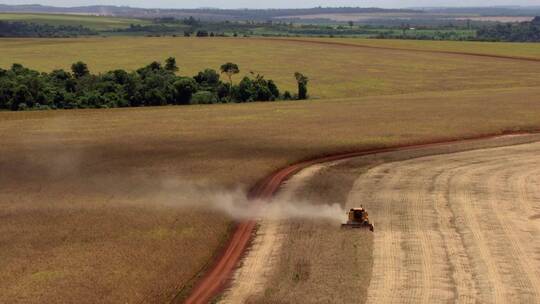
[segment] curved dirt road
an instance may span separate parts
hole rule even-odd
[[[522,145],[427,157],[379,165],[358,178],[348,198],[348,207],[356,206],[361,201],[370,212],[370,218],[375,220],[376,229],[374,247],[373,275],[368,291],[367,303],[540,303],[540,185],[540,142]]]

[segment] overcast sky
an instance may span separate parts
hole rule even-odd
[[[268,0],[165,0],[88,0],[0,0],[1,4],[23,4],[36,3],[45,5],[62,6],[77,6],[101,4],[110,5],[126,5],[136,7],[182,8],[216,7],[219,8],[293,8],[323,6],[339,6],[380,7],[391,8],[395,7],[434,6],[485,6],[508,5],[540,5],[540,0],[435,0],[363,0],[359,1],[347,0]]]

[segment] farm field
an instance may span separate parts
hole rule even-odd
[[[400,49],[430,51],[438,51],[462,53],[461,52],[491,55],[529,58],[540,59],[540,45],[537,43],[519,43],[497,42],[470,42],[448,41],[426,41],[404,40],[378,39],[359,39],[337,38],[328,39],[324,37],[322,40],[329,42],[336,42],[367,46],[383,47]],[[314,39],[318,41],[322,39]]]
[[[94,16],[90,15],[58,14],[23,13],[0,13],[0,21],[22,21],[40,24],[71,26],[78,26],[80,25],[95,30],[110,30],[128,28],[132,24],[138,24],[142,25],[152,23],[147,20],[125,18]]]
[[[540,63],[495,58],[433,53],[419,53],[406,50],[384,50],[312,43],[304,43],[293,40],[215,38],[211,39],[189,38],[135,38],[119,37],[113,38],[49,39],[4,39],[0,45],[0,66],[5,68],[16,62],[41,71],[49,71],[60,68],[68,69],[73,62],[81,60],[87,63],[91,71],[100,72],[120,68],[132,70],[156,60],[163,60],[169,56],[176,57],[182,75],[195,75],[198,71],[210,67],[216,69],[225,62],[232,61],[240,65],[243,75],[248,75],[250,71],[262,74],[269,79],[274,79],[283,90],[295,90],[294,72],[299,71],[310,78],[310,95],[317,99],[401,94],[428,91],[452,91],[475,89],[540,86],[538,71]]]
[[[359,22],[363,22],[375,19],[401,19],[405,21],[412,19],[426,19],[457,20],[491,21],[496,22],[523,22],[532,20],[535,16],[481,16],[470,14],[461,15],[457,14],[451,15],[437,14],[399,13],[334,13],[336,14],[327,13],[325,14],[313,14],[292,16],[280,17],[283,18],[290,18],[310,20],[317,19],[326,19],[334,21],[346,22],[350,21]]]
[[[522,135],[388,152],[359,157],[334,163],[318,165],[301,171],[292,182],[303,185],[296,193],[299,201],[309,200],[315,204],[313,208],[338,202],[346,209],[362,205],[369,211],[371,221],[375,221],[375,233],[336,229],[336,222],[309,219],[261,222],[262,235],[256,239],[257,246],[248,254],[244,265],[250,265],[250,258],[256,253],[269,270],[262,274],[267,279],[259,288],[243,294],[242,300],[252,303],[297,302],[382,303],[444,303],[450,301],[512,302],[517,298],[521,302],[535,303],[540,295],[535,283],[540,277],[534,269],[522,266],[536,263],[534,239],[538,230],[538,205],[536,201],[539,135]],[[273,240],[271,252],[263,249],[270,230],[280,237]],[[240,291],[239,277],[226,295],[225,302]],[[239,273],[253,281],[248,267],[242,266]],[[505,218],[492,217],[505,209]],[[506,249],[509,243],[513,244],[513,250]],[[517,232],[512,227],[524,227]],[[503,271],[509,267],[513,268],[511,272]]]
[[[362,198],[366,207],[372,210],[371,215],[379,219],[378,232],[374,240],[374,257],[373,276],[369,287],[367,303],[389,302],[399,299],[419,303],[445,302],[446,300],[477,301],[489,303],[510,302],[535,303],[540,299],[537,245],[534,241],[539,234],[538,215],[538,172],[540,143],[525,145],[422,158],[399,163],[383,165],[371,170],[356,181],[350,194],[350,205]],[[378,191],[369,190],[373,184],[378,184]],[[394,208],[400,202],[400,208]]]
[[[175,55],[183,73],[190,75],[209,66],[217,68],[226,61],[236,61],[246,74],[250,70],[276,80],[284,88],[294,89],[293,71],[302,71],[310,77],[310,92],[316,99],[304,102],[286,102],[176,107],[0,113],[0,185],[8,191],[0,191],[0,245],[0,265],[0,302],[164,302],[186,293],[196,277],[226,239],[232,220],[229,216],[204,208],[219,193],[248,188],[273,170],[303,159],[331,153],[514,131],[537,130],[540,126],[540,80],[537,76],[539,63],[496,58],[443,54],[419,54],[404,50],[379,50],[333,45],[264,39],[91,38],[87,39],[2,39],[0,46],[0,67],[18,62],[43,71],[68,67],[73,61],[84,60],[95,72],[117,68],[134,69],[152,61]]]
[[[344,150],[386,146],[512,130],[528,130],[540,125],[540,107],[534,98],[540,89],[486,90],[480,93],[427,93],[414,95],[305,102],[124,109],[101,111],[64,111],[0,113],[0,134],[3,144],[0,154],[0,182],[8,191],[1,192],[1,242],[12,244],[0,248],[1,266],[0,301],[17,299],[21,302],[90,301],[92,295],[99,294],[104,302],[162,301],[173,297],[203,266],[225,237],[230,219],[224,215],[197,208],[175,208],[177,203],[193,198],[192,183],[204,190],[207,184],[214,190],[248,186],[272,170],[302,158]],[[204,206],[205,196],[198,194],[196,200]]]

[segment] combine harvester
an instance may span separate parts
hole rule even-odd
[[[373,232],[374,230],[374,226],[373,224],[369,222],[368,214],[366,210],[362,207],[358,208],[352,208],[348,213],[348,221],[340,226],[343,228],[349,228],[347,229],[356,228],[369,228],[369,230]]]

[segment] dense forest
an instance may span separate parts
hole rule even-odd
[[[82,26],[74,26],[60,25],[56,26],[44,24],[40,24],[24,22],[15,22],[1,21],[0,19],[0,37],[43,37],[47,38],[60,37],[71,37],[82,36],[97,35],[97,32]]]
[[[205,69],[193,77],[177,76],[178,68],[174,57],[167,59],[164,65],[158,62],[154,62],[133,72],[116,70],[97,75],[91,74],[86,64],[82,62],[73,63],[70,72],[63,70],[55,70],[49,73],[42,73],[26,68],[20,64],[13,64],[10,69],[0,69],[0,109],[16,111],[34,109],[38,110],[53,109],[134,107],[143,106],[178,105],[284,100],[297,99],[308,99],[307,90],[308,78],[299,72],[294,75],[298,88],[298,95],[286,91],[281,93],[274,81],[265,79],[262,75],[251,74],[242,78],[237,85],[233,83],[233,77],[241,72],[235,63],[227,63],[221,66],[220,72],[210,69]],[[226,83],[221,80],[221,75],[226,76]]]
[[[494,26],[484,27],[477,31],[477,40],[494,41],[519,42],[540,42],[540,17],[536,17],[533,21],[529,22],[514,23],[498,24]]]

